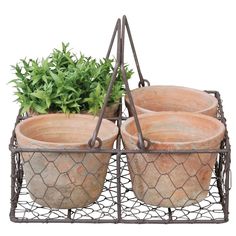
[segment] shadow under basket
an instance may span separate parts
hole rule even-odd
[[[43,147],[21,148],[17,142],[15,133],[13,132],[10,145],[11,155],[11,201],[10,220],[16,222],[35,222],[94,223],[222,223],[228,221],[229,211],[229,191],[231,186],[230,175],[230,146],[227,129],[224,138],[218,149],[212,150],[208,149],[204,150],[179,150],[175,151],[163,150],[123,150],[121,135],[119,134],[113,146],[100,149],[94,148],[71,148],[69,151],[64,148],[51,148]],[[89,174],[85,172],[84,180],[91,178],[93,183],[97,185],[96,179],[97,179],[96,173],[99,173],[98,169],[107,168],[107,172],[103,178],[104,182],[98,195],[85,204],[65,209],[60,206],[40,205],[36,199],[30,197],[30,192],[27,187],[28,187],[27,177],[23,166],[26,164],[32,168],[34,176],[41,176],[47,168],[58,164],[56,156],[62,156],[69,159],[72,165],[66,166],[72,170],[74,165],[76,166],[76,156],[82,155],[93,157],[94,161],[98,161],[97,169],[90,170]],[[138,196],[132,188],[131,178],[136,181],[143,177],[136,173],[132,178],[132,173],[129,169],[127,160],[128,156],[132,156],[133,160],[145,161],[142,166],[144,173],[153,173],[150,169],[156,168],[156,164],[151,158],[147,159],[146,155],[158,157],[159,160],[168,156],[173,160],[173,169],[169,171],[185,171],[185,182],[190,185],[197,179],[198,172],[185,169],[187,162],[184,161],[185,157],[189,159],[193,158],[200,161],[202,156],[212,156],[214,161],[208,165],[212,173],[209,177],[209,187],[203,189],[199,183],[200,191],[204,191],[204,196],[200,201],[196,201],[198,196],[189,196],[187,191],[182,194],[187,198],[181,206],[170,204],[174,194],[178,194],[178,188],[171,193],[165,193],[162,200],[167,205],[156,205],[149,202],[142,201],[146,194],[155,190],[151,182],[143,184],[144,188],[143,196]],[[224,115],[219,92],[211,91],[210,94],[216,97],[218,101],[217,117],[226,127],[226,120]],[[42,170],[37,170],[31,167],[31,163],[36,161],[38,156],[42,156],[47,163]],[[122,122],[127,119],[127,111],[124,107],[116,121],[117,126],[120,127]],[[21,123],[29,118],[19,115],[15,124]],[[91,167],[84,158],[83,161],[79,161],[86,170]],[[159,181],[163,179],[167,176],[159,167]],[[99,158],[104,152],[109,158],[101,162]],[[175,160],[176,155],[183,157],[183,162],[178,163]],[[60,187],[56,186],[53,181],[52,185],[59,193],[63,195]],[[73,199],[73,195],[68,194],[67,199]],[[42,198],[45,197],[47,193],[43,191]],[[89,195],[85,187],[84,194]],[[23,160],[22,155],[29,159]],[[47,190],[51,188],[48,184]],[[70,185],[68,182],[68,189]]]

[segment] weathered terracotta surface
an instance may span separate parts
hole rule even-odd
[[[112,104],[106,107],[105,109],[104,118],[110,119],[111,118],[118,117],[119,103],[115,103],[113,104]]]
[[[177,207],[190,205],[194,203],[199,202],[207,196],[210,181],[216,158],[216,154],[203,153],[181,154],[138,154],[128,154],[128,163],[134,192],[137,198],[148,204],[165,207]],[[151,143],[150,150],[173,150],[212,149],[219,148],[221,140],[223,139],[225,129],[223,124],[216,119],[205,115],[186,112],[161,112],[157,113],[149,113],[138,116],[144,137],[150,139]],[[130,118],[123,123],[121,130],[122,138],[127,149],[137,149],[137,132],[134,119]]]
[[[39,152],[31,153],[23,152],[21,156],[23,161],[23,166],[28,190],[33,200],[38,204],[52,208],[73,208],[84,207],[94,202],[98,198],[102,191],[110,157],[110,154],[98,153],[59,153]],[[75,148],[88,148],[87,143],[91,136],[97,123],[97,117],[86,115],[75,115],[53,114],[47,114],[33,117],[19,123],[15,129],[18,143],[20,147],[41,148],[51,148],[55,149],[62,148],[68,149]],[[103,119],[101,127],[98,135],[102,142],[102,148],[112,148],[114,142],[118,133],[118,128],[110,121]]]
[[[104,116],[102,116],[106,119],[111,119],[117,117],[118,117],[119,109],[119,103],[115,103],[113,104],[112,104],[108,106],[105,107],[105,108]],[[93,115],[88,112],[88,111],[84,111],[80,114],[84,114]],[[100,114],[100,112],[99,112],[97,116],[101,115]],[[115,123],[115,120],[112,120],[113,123]]]
[[[194,89],[184,87],[172,86],[150,86],[136,89],[131,91],[137,113],[140,114],[152,112],[167,111],[180,111],[187,112],[200,113],[215,117],[217,112],[217,107],[218,103],[216,98],[209,94],[205,92]],[[126,95],[126,104],[129,111],[131,117],[132,113],[129,105],[129,101]]]
[[[118,117],[119,107],[119,103],[114,103],[108,106],[106,106],[104,114],[104,118],[109,119],[116,117]],[[28,114],[30,117],[39,115],[38,113],[31,111],[29,111]],[[91,114],[87,111],[80,111],[82,112],[79,114],[93,115]],[[55,114],[55,112],[51,112],[48,114]],[[97,116],[99,116],[100,112],[99,113]],[[61,114],[60,112],[59,114]]]

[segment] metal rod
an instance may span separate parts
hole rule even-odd
[[[106,60],[107,59],[111,56],[110,55],[114,42],[118,29],[119,25],[120,25],[120,21],[122,20],[118,19],[115,26],[112,36],[109,46],[106,56]]]
[[[171,208],[168,208],[168,212],[169,220],[170,221],[174,220],[172,218],[172,213]]]
[[[134,220],[121,220],[121,222],[116,222],[118,221],[114,219],[108,220],[110,219],[102,219],[98,220],[94,219],[90,219],[68,220],[61,220],[53,219],[49,219],[48,218],[47,223],[116,223],[135,224],[182,224],[218,224],[228,222],[224,220],[188,220],[190,221],[184,220],[177,220],[173,221],[165,220],[138,220],[140,219]],[[38,219],[19,219],[14,217],[14,218],[10,219],[14,222],[21,223],[42,223],[42,220]]]
[[[117,171],[117,216],[118,222],[120,222],[122,218],[121,213],[121,172],[120,167],[121,169],[120,162],[121,155],[120,153],[116,155]],[[119,128],[119,133],[117,139],[116,149],[120,150],[121,148],[121,136],[120,129],[122,121],[121,119],[122,111],[122,104],[120,105],[119,118],[120,118],[119,120],[118,118],[117,125]]]
[[[222,187],[222,183],[221,179],[223,164],[223,157],[221,152],[219,155],[219,162],[216,161],[215,166],[215,172],[217,180],[217,185],[220,197],[220,203],[221,201],[223,208],[224,202],[224,196]],[[221,143],[221,147],[223,150],[223,145],[225,144]]]
[[[68,209],[67,218],[70,219],[71,219],[71,213],[72,213],[71,209]]]
[[[228,153],[228,150],[222,149],[202,149],[196,150],[198,149],[188,150],[139,150],[124,150],[126,149],[121,150],[111,149],[95,149],[97,148],[89,149],[78,149],[72,148],[74,149],[55,149],[35,148],[16,148],[12,151],[14,155],[14,153],[29,152],[43,152],[54,153],[52,152],[59,153],[100,153],[123,154],[127,154],[138,153],[143,154],[147,153],[154,154],[162,154],[160,153],[167,154],[177,154],[196,153]]]
[[[21,118],[20,112],[21,114],[21,109],[20,109],[17,116],[14,126],[14,128],[12,132],[12,135],[10,139],[9,149],[11,150],[12,147],[14,147],[14,143],[16,135],[15,133],[15,129],[16,125],[20,122]]]
[[[225,221],[228,221],[229,209],[229,189],[230,191],[229,182],[230,175],[229,177],[230,171],[230,158],[231,160],[230,154],[231,156],[230,152],[226,154],[225,173],[226,177],[225,178],[225,194],[224,198],[225,202],[224,207],[223,209],[225,214],[224,213],[225,217]]]
[[[138,133],[138,144],[139,148],[144,150],[145,148],[144,138],[142,132],[140,124],[138,119],[137,114],[135,107],[130,90],[124,66],[124,50],[125,44],[124,46],[125,40],[125,34],[126,22],[127,20],[125,16],[123,16],[122,26],[121,33],[121,44],[120,42],[121,52],[120,60],[121,64],[120,66],[121,68],[122,78],[125,85],[126,93],[128,97],[130,103],[130,107],[132,111],[136,126]]]
[[[229,187],[229,176],[231,160],[231,148],[228,135],[226,120],[224,114],[222,102],[220,95],[221,94],[217,91],[215,91],[215,97],[217,98],[218,102],[220,115],[221,117],[221,121],[225,126],[225,136],[226,150],[228,150],[225,157],[225,176],[225,192],[224,199],[222,199],[223,204],[222,205],[224,213],[225,221],[228,221],[229,209],[229,192],[230,188]],[[219,188],[219,191],[223,190],[221,189],[223,188]]]
[[[41,222],[50,223],[118,223],[117,220],[113,219],[78,219],[80,220],[72,219],[65,219],[61,220],[57,219],[48,219],[43,221],[40,219],[21,219],[14,217],[12,217],[11,220],[12,222],[23,223],[43,223]]]
[[[104,102],[103,106],[101,110],[97,124],[92,136],[91,141],[91,146],[92,148],[95,144],[96,139],[98,135],[99,130],[101,125],[105,110],[106,106],[108,102],[109,97],[112,90],[113,85],[116,79],[116,77],[118,70],[118,64],[116,63],[113,74],[112,79],[109,85],[108,89]]]
[[[140,124],[138,118],[135,108],[131,93],[129,87],[127,80],[125,71],[123,63],[121,66],[121,70],[124,83],[125,83],[126,91],[130,104],[130,109],[131,107],[132,112],[135,122],[138,133],[138,145],[140,148],[140,149],[144,150],[145,148],[144,138],[142,132]]]
[[[15,168],[16,170],[15,165],[15,156],[12,152],[11,157],[11,201],[10,218],[11,218],[15,215],[15,211],[17,204],[15,189]]]
[[[128,22],[127,18],[124,14],[123,19],[123,23],[125,24],[128,36],[132,51],[136,66],[140,81],[140,83],[143,85],[141,86],[145,86],[145,85],[143,77],[139,63],[136,51],[133,40],[130,28]]]
[[[104,116],[105,109],[108,103],[109,98],[115,81],[117,79],[117,75],[120,64],[120,60],[118,59],[118,61],[116,62],[112,76],[112,78],[108,87],[108,88],[104,101],[103,105],[101,109],[98,121],[95,129],[91,139],[90,138],[89,144],[91,144],[90,147],[93,147],[95,144],[101,124],[102,120]],[[120,21],[118,18],[117,25],[117,58],[119,58],[120,58],[120,36],[121,26]]]
[[[138,219],[134,220],[122,220],[121,223],[134,224],[147,224],[145,223],[152,224],[191,224],[195,223],[200,224],[209,224],[214,223],[212,224],[220,223],[224,223],[227,221],[223,220],[215,220],[217,219],[211,220],[176,220],[172,221],[166,220],[141,220]]]
[[[216,99],[217,97],[218,102],[220,115],[221,117],[221,121],[225,126],[225,130],[226,146],[226,150],[227,148],[230,152],[231,147],[229,142],[229,138],[228,133],[226,121],[224,114],[222,102],[220,95],[221,94],[217,91],[214,91],[215,95]]]

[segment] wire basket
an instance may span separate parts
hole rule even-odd
[[[228,221],[229,209],[229,191],[231,187],[230,156],[230,146],[227,128],[224,139],[221,143],[220,149],[214,150],[180,150],[176,151],[148,150],[144,149],[130,150],[124,149],[120,132],[112,149],[101,149],[92,147],[87,149],[64,149],[22,148],[18,146],[14,130],[12,136],[10,144],[11,156],[11,202],[10,219],[14,222],[30,222],[105,223],[222,223]],[[121,21],[118,19],[107,54],[108,58],[116,35],[118,33],[117,64],[114,69],[113,77],[107,93],[97,126],[92,137],[92,142],[96,140],[106,104],[116,77],[117,69],[123,64],[124,48],[120,39],[124,39],[124,27],[126,27],[140,78],[139,86],[144,86],[146,81],[142,77],[127,20],[124,16],[121,35]],[[46,201],[56,193],[62,201],[73,201],[73,195],[75,191],[93,200],[93,194],[87,190],[88,183],[93,183],[95,189],[98,185],[102,186],[102,191],[97,199],[83,207],[67,209],[63,209],[59,206],[54,209]],[[226,126],[226,122],[219,92],[215,91],[206,91],[218,100],[217,118]],[[209,188],[201,185],[199,181],[200,172],[207,168],[212,172]],[[113,119],[120,130],[122,122],[127,119],[127,110],[121,101],[119,111],[119,116]],[[162,178],[167,178],[172,189],[167,191],[163,185],[163,191],[153,193],[156,199],[150,199],[150,192],[156,191],[154,187],[157,183],[161,189]],[[171,169],[162,171],[156,162],[164,156],[168,156],[173,164]],[[184,169],[187,161],[192,156],[201,164],[195,172],[189,172]],[[75,169],[84,169],[84,176],[76,186],[70,174]],[[29,190],[29,183],[33,186],[35,177],[41,180],[42,186],[36,197]],[[185,180],[183,185],[179,186],[171,176],[176,171],[181,168]],[[66,196],[57,183],[61,177],[67,179],[67,187],[72,189]],[[142,176],[137,173],[132,162],[135,158],[143,162]],[[61,169],[58,163],[60,155],[67,156],[69,164],[66,169]],[[181,207],[175,206],[172,199],[178,193],[185,199]],[[55,179],[44,180],[48,166],[57,173]],[[198,194],[192,195],[185,186],[193,184],[194,180],[198,188]],[[98,180],[100,168],[108,168],[104,183]],[[216,160],[214,166],[200,158],[204,155],[214,156]],[[46,164],[39,169],[35,168],[34,164],[40,157],[44,158]],[[104,162],[98,157],[102,153],[106,153],[111,155],[109,163]],[[137,193],[132,185],[131,179],[142,186],[143,192]],[[31,179],[26,180],[23,165],[28,165],[31,173]],[[97,168],[91,169],[86,156],[91,156]],[[131,96],[125,73],[123,75],[127,93]],[[15,125],[29,117],[18,115]],[[152,178],[155,183],[144,180],[151,173],[156,175]],[[176,162],[175,154],[185,156],[181,162]],[[80,153],[84,156],[81,160],[75,160],[74,155]],[[147,153],[155,157],[148,160],[144,158]],[[159,201],[159,206],[154,206],[153,201]],[[137,113],[134,113],[134,117],[138,123]],[[22,157],[27,154],[27,161]],[[198,197],[204,195],[200,201]],[[130,100],[132,106],[132,96]],[[132,156],[131,161],[128,160]],[[40,204],[43,200],[44,204]]]
[[[32,152],[32,159],[36,153],[43,153],[45,156],[54,150],[31,150],[18,149],[14,134],[10,145],[12,152],[12,172],[11,179],[12,183],[11,196],[11,208],[10,217],[13,222],[60,222],[109,223],[205,223],[220,223],[228,221],[228,208],[230,184],[230,151],[229,140],[227,132],[225,138],[222,142],[221,149],[214,151],[209,151],[217,154],[216,162],[211,179],[210,186],[207,197],[203,201],[184,207],[170,208],[160,207],[156,207],[144,203],[137,199],[132,189],[130,174],[127,162],[127,152],[132,153],[121,148],[121,136],[118,137],[115,148],[111,150],[103,150],[112,154],[108,167],[105,183],[101,194],[97,201],[84,208],[72,209],[53,209],[41,206],[31,199],[29,192],[26,187],[25,177],[23,171],[22,161],[20,157],[21,153],[28,151]],[[214,94],[218,100],[219,104],[218,113],[218,119],[225,123],[219,92],[209,92]],[[184,151],[183,154],[195,155],[199,153],[203,153],[203,151],[195,150],[191,152]],[[80,152],[86,152],[91,154],[91,150],[72,150],[71,153]],[[127,118],[123,116],[118,119],[117,123],[120,123]],[[64,149],[53,151],[57,153],[65,153]],[[18,116],[17,123],[26,118]],[[134,150],[134,154],[147,153]],[[152,151],[153,154],[163,154],[158,151]],[[95,156],[98,150],[92,150]],[[176,154],[173,152],[167,152],[170,154]]]

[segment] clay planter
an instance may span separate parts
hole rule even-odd
[[[132,183],[134,193],[138,199],[148,204],[165,207],[180,207],[190,205],[194,203],[199,202],[207,196],[212,172],[216,159],[216,154],[203,153],[169,154],[149,154],[128,154],[128,162]],[[203,149],[212,149],[219,148],[221,140],[223,139],[225,129],[223,124],[216,119],[205,115],[186,112],[160,112],[158,113],[151,113],[140,115],[139,118],[144,137],[150,139],[151,143],[150,150],[180,150]],[[126,149],[131,150],[137,149],[137,132],[134,119],[130,118],[123,123],[121,129],[121,133]]]
[[[119,103],[115,103],[113,104],[112,104],[108,106],[106,106],[105,110],[104,115],[103,117],[107,119],[111,119],[117,117],[118,117],[119,113],[118,115],[119,111]],[[84,114],[93,115],[89,113],[90,112],[84,111],[81,113]],[[100,111],[97,115],[98,116],[100,115]],[[114,123],[115,123],[115,120],[111,121]]]
[[[113,118],[118,117],[119,107],[119,103],[114,103],[108,106],[106,106],[104,114],[104,118],[109,119]],[[40,115],[37,112],[29,111],[28,114],[31,118],[33,116]],[[91,114],[87,111],[80,111],[82,112],[79,114],[93,115]],[[48,112],[51,114],[55,114],[55,112]],[[99,116],[100,112],[99,112],[97,116]],[[61,113],[56,113],[59,114],[63,114]]]
[[[116,117],[118,117],[119,107],[119,103],[115,103],[113,104],[112,104],[108,106],[106,106],[104,116],[104,118],[109,119]],[[100,113],[101,112],[99,112],[98,117]]]
[[[110,157],[110,153],[80,153],[30,152],[22,152],[21,156],[26,180],[27,188],[33,200],[40,205],[52,208],[63,208],[67,209],[72,208],[85,207],[94,202],[98,198],[102,191]],[[97,123],[98,118],[93,116],[77,114],[75,115],[53,114],[34,116],[23,121],[18,124],[15,130],[18,143],[21,148],[42,148],[65,149],[78,148],[83,149],[88,147],[87,143],[91,136]],[[118,133],[118,128],[110,121],[103,119],[98,136],[102,141],[102,148],[111,149]]]
[[[187,112],[200,113],[215,117],[217,112],[217,107],[218,103],[216,98],[212,96],[205,92],[194,89],[184,87],[172,86],[150,86],[136,89],[131,91],[137,113],[140,114],[152,112],[167,111],[182,111]],[[126,105],[129,111],[130,117],[132,114],[129,103],[128,97],[126,95],[125,102],[126,100]]]

